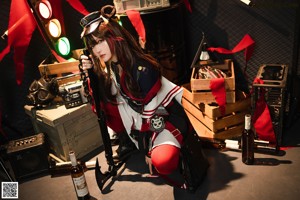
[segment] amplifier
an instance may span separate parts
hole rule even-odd
[[[47,144],[43,132],[35,135],[8,142],[7,153],[8,157],[16,179],[18,181],[25,181],[38,176],[47,175],[48,173],[49,164],[48,163],[49,149]]]

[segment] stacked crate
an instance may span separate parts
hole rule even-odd
[[[215,102],[215,98],[212,93],[210,87],[210,83],[211,79],[202,79],[198,78],[198,73],[199,67],[194,67],[192,71],[192,74],[190,82],[190,88],[192,93],[191,96],[193,101],[192,102],[196,104],[201,103],[210,103]],[[233,60],[225,60],[223,64],[218,64],[210,66],[217,69],[218,69],[224,72],[227,76],[228,77],[224,78],[226,94],[226,103],[234,103],[236,98],[235,95],[235,80],[234,65],[232,61]]]
[[[89,104],[83,104],[83,105],[76,107],[68,109],[64,106],[59,105],[44,109],[37,109],[32,106],[26,105],[24,107],[26,113],[30,116],[33,126],[35,133],[44,133],[48,140],[49,141],[50,149],[56,156],[65,161],[69,161],[69,151],[73,150],[76,154],[76,156],[80,159],[95,151],[99,153],[100,149],[103,144],[101,132],[96,114],[92,110]]]
[[[199,136],[205,138],[213,138],[222,140],[240,137],[244,127],[244,118],[245,114],[250,113],[251,102],[251,98],[247,98],[239,93],[235,91],[235,83],[234,66],[232,60],[225,60],[224,64],[221,64],[212,66],[223,71],[227,76],[224,80],[225,83],[226,97],[225,113],[222,115],[219,107],[210,89],[210,79],[197,79],[197,68],[193,68],[191,80],[190,84],[183,85],[183,93],[182,104],[194,128]]]

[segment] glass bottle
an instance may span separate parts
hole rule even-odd
[[[50,163],[49,170],[50,175],[53,177],[65,175],[70,175],[70,168],[72,165],[70,161],[66,162],[64,162],[56,163],[55,161],[51,161]],[[88,170],[96,168],[95,167],[95,165],[96,161],[90,161],[86,162],[78,161],[78,164],[80,164],[85,172]]]
[[[71,173],[72,180],[76,191],[77,199],[80,200],[89,200],[90,198],[90,196],[84,173],[84,169],[83,169],[82,165],[78,164],[74,151],[70,151],[69,153],[71,164],[72,165],[70,169]]]
[[[242,162],[248,165],[250,165],[254,163],[254,133],[252,129],[251,128],[251,116],[250,114],[246,114],[245,117],[245,126],[244,130],[242,134],[241,142],[242,154]]]

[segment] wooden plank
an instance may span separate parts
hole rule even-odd
[[[78,75],[76,76],[69,77],[67,78],[59,79],[58,82],[59,85],[63,85],[69,83],[79,81],[81,79],[80,75]]]
[[[182,86],[184,90],[183,91],[183,96],[187,98],[190,101],[195,104],[206,103],[206,104],[216,102],[215,98],[212,94],[212,92],[191,92],[190,89],[190,84],[188,83],[189,84],[185,84]],[[236,100],[235,95],[235,91],[226,91],[226,103],[234,103]]]
[[[77,60],[76,60],[69,62],[55,63],[51,64],[47,64],[43,63],[39,65],[39,69],[41,76],[48,75],[57,75],[61,76],[65,73],[78,73],[79,71],[79,67],[78,69],[79,61]]]
[[[225,105],[225,115],[243,110],[245,110],[250,109],[251,103],[251,98],[246,98],[241,100],[234,102],[236,103],[229,103]],[[205,104],[203,109],[204,109],[205,114],[211,118],[214,119],[222,117],[222,115],[219,109],[219,106],[215,105],[217,106]]]
[[[200,101],[199,100],[195,100],[196,97],[194,95],[189,89],[189,84],[185,84],[181,87],[183,87],[183,97],[194,104],[194,106],[195,106],[203,112],[205,113],[205,115],[213,119],[219,118],[223,116],[222,115],[219,109],[219,106],[215,103],[216,104],[203,103],[205,102],[196,103]],[[226,103],[225,108],[225,115],[231,114],[231,113],[249,109],[251,105],[251,97],[245,98],[244,95],[238,95],[239,96],[244,96],[239,99],[232,103]],[[235,96],[237,96],[237,91],[236,92]]]
[[[188,111],[186,109],[186,113],[190,121],[193,126],[199,137],[211,138],[223,140],[228,139],[236,138],[241,136],[242,132],[244,129],[244,124],[240,124],[232,127],[229,127],[228,129],[220,131],[216,133],[209,129],[194,116]]]
[[[228,127],[231,127],[238,124],[244,123],[244,116],[249,113],[249,109],[242,110],[235,113],[231,113],[220,118],[216,120],[209,117],[203,112],[193,104],[183,97],[182,100],[182,104],[185,110],[189,111],[191,113],[201,122],[211,130],[214,132],[217,132]]]

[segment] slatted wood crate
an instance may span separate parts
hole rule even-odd
[[[205,103],[209,103],[216,102],[214,97],[211,91],[210,86],[211,79],[200,79],[198,73],[199,67],[194,67],[192,71],[192,73],[190,81],[190,87],[191,93],[185,95],[190,95],[192,103],[198,104],[202,102]],[[223,64],[212,65],[211,67],[218,69],[225,73],[228,76],[224,79],[226,94],[226,103],[234,103],[236,99],[235,92],[235,81],[234,64],[232,60],[228,59],[229,60],[225,60]]]
[[[79,71],[79,66],[78,68],[79,62],[79,58],[82,53],[83,55],[82,49],[79,49],[72,51],[72,59],[67,60],[64,62],[54,62],[51,56],[49,56],[44,60],[42,62],[38,67],[41,77],[47,76],[50,77],[56,77],[59,85],[67,84],[67,83],[79,81],[81,77]]]
[[[183,95],[182,104],[191,122],[197,133],[200,137],[221,139],[222,140],[233,138],[241,136],[241,134],[244,128],[244,115],[250,112],[251,99],[249,98],[240,99],[234,103],[227,103],[225,106],[225,113],[223,117],[221,113],[217,104],[193,103],[192,95],[190,95],[189,84],[185,84],[187,85],[183,85],[184,91]]]

